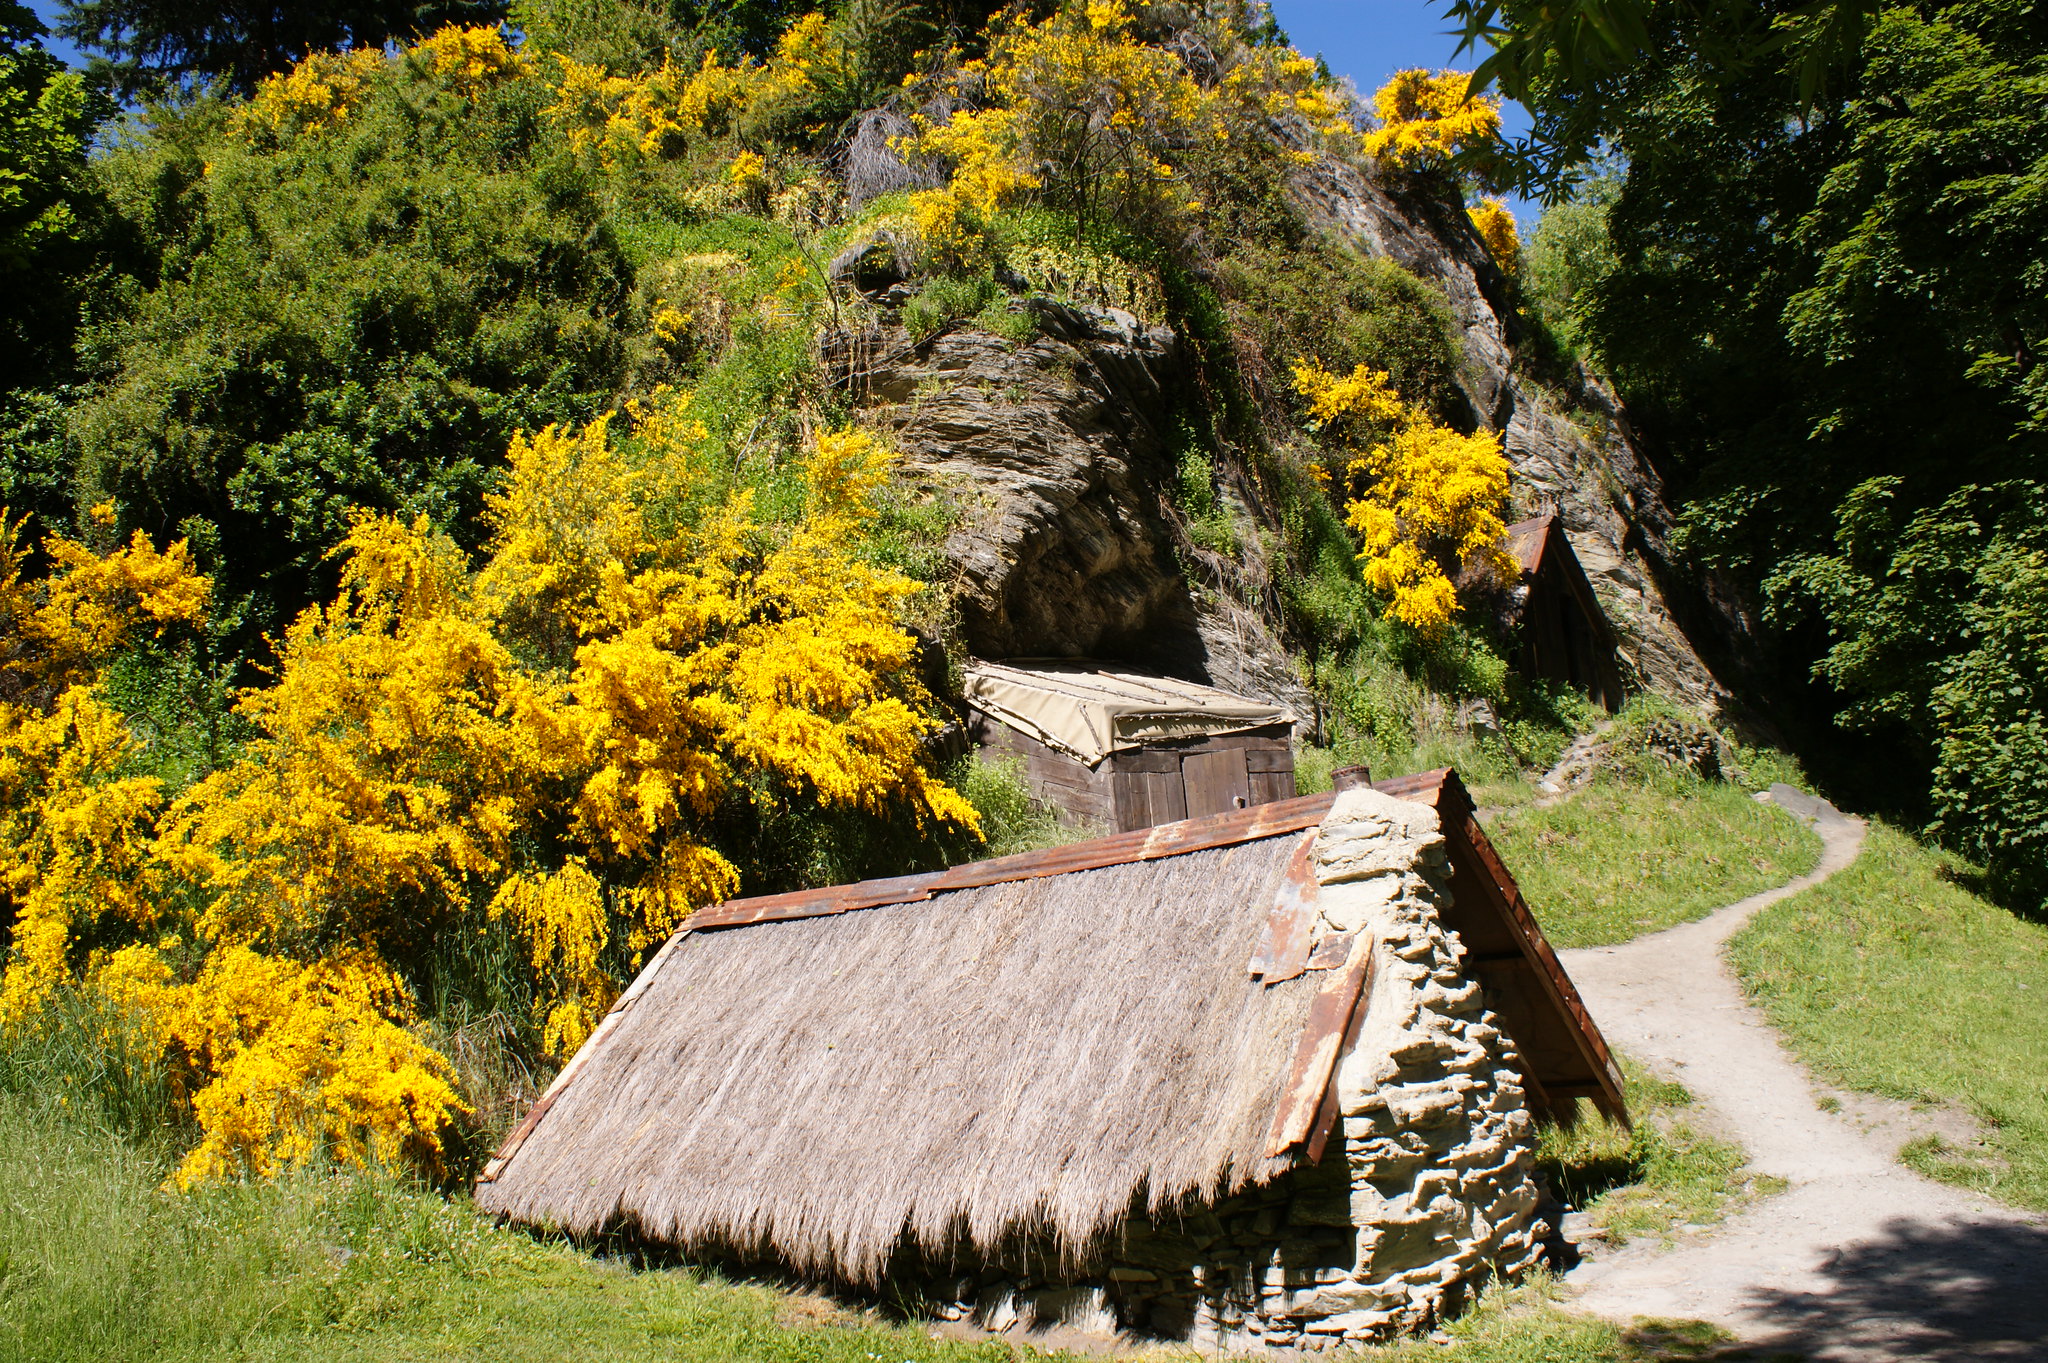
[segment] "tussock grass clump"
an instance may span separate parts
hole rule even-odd
[[[984,844],[979,856],[998,857],[1057,847],[1108,831],[1092,824],[1078,825],[1063,823],[1054,812],[1033,799],[1026,785],[1023,762],[1016,757],[967,755],[955,761],[946,771],[947,780],[981,813]]]
[[[1858,862],[1816,887],[1763,911],[1730,945],[1730,958],[1744,986],[1805,1061],[1826,1078],[1849,1088],[1916,1103],[1959,1103],[1985,1124],[1987,1147],[1973,1148],[1924,1139],[1906,1150],[1906,1161],[1922,1172],[2036,1210],[2048,1210],[2048,985],[2048,923],[2006,910],[1984,896],[1974,869],[1884,824],[1873,824]]]

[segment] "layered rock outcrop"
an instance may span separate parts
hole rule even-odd
[[[1069,656],[1121,659],[1308,710],[1305,691],[1270,626],[1190,589],[1161,496],[1168,467],[1162,423],[1169,414],[1180,344],[1175,332],[1117,309],[1032,298],[1010,304],[1033,312],[1037,336],[1021,345],[961,322],[918,342],[889,311],[877,327],[827,341],[826,362],[868,407],[869,419],[892,433],[906,475],[954,502],[960,521],[947,539],[962,633],[969,649],[981,657]]]
[[[1040,335],[1020,347],[962,320],[915,341],[900,322],[902,245],[884,235],[850,249],[832,268],[841,288],[883,304],[865,330],[839,330],[826,340],[826,361],[897,437],[908,471],[958,497],[965,521],[948,540],[966,646],[980,656],[1097,656],[1131,661],[1314,713],[1268,603],[1277,596],[1255,545],[1226,573],[1189,572],[1200,557],[1177,531],[1167,491],[1175,476],[1164,435],[1181,369],[1181,341],[1171,329],[1111,308],[1018,297],[1010,306],[1037,312]],[[1539,380],[1526,360],[1504,280],[1455,203],[1420,193],[1398,193],[1352,164],[1320,156],[1292,171],[1288,190],[1303,218],[1366,254],[1389,259],[1442,290],[1460,327],[1466,425],[1499,431],[1513,467],[1516,515],[1555,510],[1612,624],[1631,681],[1706,711],[1719,710],[1728,697],[1681,627],[1672,600],[1681,599],[1687,624],[1736,641],[1752,629],[1742,609],[1707,585],[1680,582],[1668,545],[1675,522],[1658,473],[1636,447],[1617,401],[1588,371]],[[889,183],[886,139],[863,123],[863,185]],[[1275,513],[1250,505],[1248,518],[1272,526]]]
[[[1308,218],[1369,255],[1386,258],[1441,288],[1462,330],[1463,365],[1457,380],[1470,406],[1470,422],[1500,433],[1513,469],[1517,516],[1555,510],[1607,614],[1635,683],[1706,710],[1718,709],[1728,697],[1681,627],[1666,593],[1680,589],[1694,599],[1688,604],[1719,632],[1745,636],[1752,624],[1732,601],[1704,586],[1679,587],[1668,545],[1676,520],[1665,499],[1663,479],[1635,445],[1619,403],[1595,377],[1582,370],[1550,385],[1531,377],[1506,297],[1506,281],[1460,213],[1446,203],[1416,195],[1397,195],[1352,165],[1324,157],[1294,173],[1289,190]]]

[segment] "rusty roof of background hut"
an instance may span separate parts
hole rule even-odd
[[[1546,512],[1509,525],[1506,529],[1506,548],[1518,563],[1524,580],[1531,578],[1540,571],[1552,528],[1557,520],[1555,512]]]
[[[484,1210],[585,1233],[625,1218],[657,1240],[771,1253],[802,1270],[874,1279],[906,1232],[927,1247],[945,1247],[963,1233],[984,1249],[1019,1230],[1045,1231],[1074,1254],[1117,1225],[1137,1194],[1157,1207],[1266,1180],[1294,1162],[1267,1156],[1268,1141],[1320,983],[1315,975],[1262,985],[1246,972],[1301,849],[1332,805],[1327,793],[921,875],[725,903],[700,911],[659,953],[494,1158],[476,1192]],[[1533,943],[1526,968],[1501,976],[1524,1016],[1503,1019],[1534,1060],[1619,1112],[1619,1078],[1573,993],[1568,1006],[1534,982],[1548,973],[1571,989],[1537,932],[1501,929],[1514,913],[1487,907],[1503,869],[1474,862],[1477,825],[1453,773],[1381,783],[1385,793],[1438,806],[1458,873],[1488,882],[1461,915],[1494,932],[1484,957],[1504,960],[1497,938]]]

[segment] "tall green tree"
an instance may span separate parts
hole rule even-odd
[[[2048,767],[2036,755],[2048,703],[2031,612],[2040,602],[2048,473],[2048,235],[2048,8],[2030,0],[1954,0],[1873,8],[1839,33],[1822,80],[1789,36],[1843,8],[1788,3],[1653,5],[1632,57],[1605,63],[1564,49],[1554,25],[1530,24],[1512,76],[1550,130],[1553,159],[1530,172],[1558,177],[1590,129],[1615,149],[1627,171],[1605,219],[1613,263],[1572,309],[1685,501],[1683,546],[1693,562],[1743,584],[1768,607],[1784,681],[1810,672],[1821,687],[1806,698],[1860,737],[1818,746],[1861,756],[1888,798],[1925,807],[1952,843],[1985,861],[2014,894],[2048,896]],[[1715,46],[1738,28],[1748,45]]]
[[[29,8],[0,2],[0,505],[61,517],[68,501],[68,479],[59,405],[51,389],[68,380],[82,288],[97,259],[97,199],[88,180],[87,153],[94,131],[111,107],[40,44],[46,31]]]
[[[128,524],[221,545],[216,584],[224,601],[252,594],[251,629],[273,628],[332,587],[329,551],[345,536],[352,506],[423,515],[470,535],[512,433],[590,416],[611,402],[625,381],[633,270],[603,215],[593,184],[542,116],[552,92],[543,80],[509,79],[472,88],[412,57],[373,63],[344,118],[295,130],[209,98],[151,112],[136,134],[95,166],[128,244],[124,270],[94,295],[79,348],[91,387],[66,413],[82,499],[117,501]]]
[[[1508,165],[1523,189],[1560,201],[1598,145],[1627,114],[1632,89],[1646,73],[1685,65],[1695,78],[1719,87],[1762,69],[1795,71],[1803,105],[1814,104],[1854,61],[1868,27],[1885,0],[1591,0],[1441,0],[1447,16],[1457,24],[1463,51],[1481,56],[1471,87],[1477,92],[1494,85],[1534,114],[1532,130],[1511,145]]]

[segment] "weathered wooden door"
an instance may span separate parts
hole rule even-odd
[[[1245,808],[1251,804],[1251,789],[1245,751],[1241,746],[1187,755],[1182,759],[1182,773],[1186,796],[1186,815],[1191,818]]]

